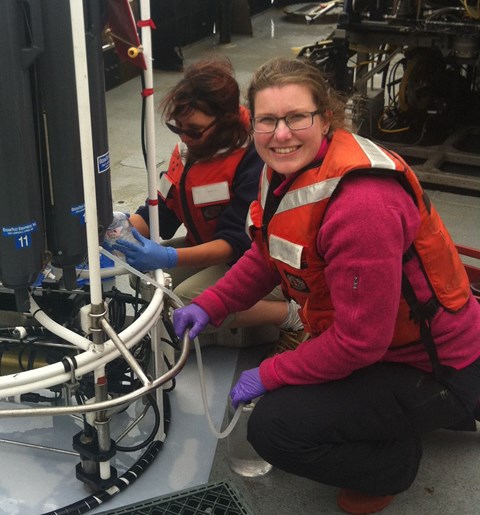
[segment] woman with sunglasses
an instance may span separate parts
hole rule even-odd
[[[230,394],[234,406],[261,396],[249,419],[248,440],[263,459],[282,470],[339,488],[337,505],[348,514],[378,513],[392,502],[395,495],[408,489],[416,477],[422,454],[422,434],[441,428],[474,428],[480,389],[480,306],[471,293],[468,277],[451,238],[412,170],[399,156],[345,129],[344,104],[313,65],[299,59],[279,59],[267,62],[254,75],[248,94],[257,151],[268,166],[263,170],[258,201],[251,204],[249,218],[252,247],[218,283],[193,300],[192,306],[175,310],[173,320],[177,335],[189,329],[192,338],[209,322],[218,325],[229,312],[246,309],[279,283],[300,306],[305,329],[312,336],[294,349],[263,360],[259,367],[244,371]]]
[[[183,78],[166,94],[161,103],[162,114],[167,127],[181,138],[171,156],[168,171],[161,175],[158,198],[160,235],[163,240],[171,240],[159,245],[149,240],[149,211],[147,202],[130,217],[139,246],[122,240],[113,247],[124,253],[129,264],[139,270],[168,269],[172,279],[175,293],[185,304],[225,274],[229,267],[249,248],[251,243],[245,231],[245,222],[249,205],[257,196],[260,173],[263,165],[251,140],[250,116],[248,110],[240,104],[240,91],[231,64],[225,57],[198,61],[186,68]],[[286,300],[278,288],[247,312],[234,315],[224,322],[223,327],[240,327],[272,324],[280,328],[298,330],[303,327],[298,315],[298,306]],[[186,237],[171,239],[183,223],[186,229]]]

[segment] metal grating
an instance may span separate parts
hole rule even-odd
[[[112,510],[102,512],[98,515],[195,515],[253,515],[253,512],[244,506],[238,493],[226,482],[219,482],[206,485],[151,499]]]

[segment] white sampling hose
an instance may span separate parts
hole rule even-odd
[[[218,439],[226,438],[232,431],[241,415],[243,404],[240,404],[236,410],[232,419],[226,429],[220,432],[216,429],[210,414],[207,397],[203,361],[199,341],[196,337],[193,342],[196,352],[202,398],[202,400],[209,428],[213,435]],[[122,259],[102,248],[101,247],[100,252],[111,259],[121,267],[125,268],[134,274],[160,289],[174,300],[178,307],[185,306],[179,297],[170,290],[136,269],[132,267]]]
[[[95,369],[109,362],[118,352],[111,340],[105,343],[105,353],[99,357],[92,348],[87,347],[92,344],[88,339],[71,331],[52,320],[38,306],[32,296],[31,303],[35,318],[48,329],[85,351],[76,357],[78,366],[76,370],[76,374],[83,375],[91,371],[95,361]],[[63,363],[59,362],[38,369],[34,369],[10,376],[0,377],[0,388],[3,398],[29,391],[33,384],[36,389],[48,388],[55,384],[67,381],[72,377],[65,371]],[[209,428],[212,434],[218,439],[226,438],[233,430],[242,412],[243,404],[240,404],[236,410],[232,419],[224,431],[218,431],[215,427],[209,411],[205,382],[203,362],[200,345],[196,337],[193,342],[196,352],[202,400]],[[140,272],[113,254],[102,248],[99,251],[124,268],[148,282],[172,298],[178,307],[185,305],[176,294],[156,280]],[[129,347],[136,343],[153,324],[154,317],[144,314],[139,319],[122,333],[122,339],[128,342]],[[154,300],[149,307],[156,311],[159,307]]]
[[[110,252],[103,248],[100,248],[100,252],[104,255],[112,260],[122,268],[127,270],[138,277],[151,284],[165,293],[174,300],[176,304],[180,307],[184,305],[178,296],[174,294],[172,290],[167,288],[163,285],[149,276],[139,271],[130,265],[123,259]]]
[[[198,338],[194,338],[194,342],[197,358],[197,364],[199,372],[201,391],[204,408],[209,427],[213,435],[218,439],[226,438],[233,430],[242,412],[243,404],[239,404],[229,424],[225,430],[220,433],[214,426],[209,410],[207,398],[202,357]]]

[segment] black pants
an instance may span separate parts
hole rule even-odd
[[[251,415],[248,427],[248,439],[260,456],[279,469],[329,485],[343,487],[373,495],[395,494],[406,490],[415,479],[422,454],[421,435],[434,430],[453,426],[472,416],[476,402],[480,395],[480,359],[456,374],[448,386],[438,382],[430,375],[407,365],[391,363],[380,363],[357,371],[347,378],[317,385],[284,387],[266,394],[258,403]]]

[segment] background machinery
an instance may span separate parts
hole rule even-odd
[[[311,60],[326,72],[334,86],[349,95],[352,122],[359,134],[373,139],[398,152],[411,164],[422,182],[459,190],[468,190],[470,194],[480,191],[480,79],[479,75],[480,25],[480,5],[466,0],[396,0],[383,2],[364,0],[346,0],[335,30],[327,39],[302,48],[298,56]]]

